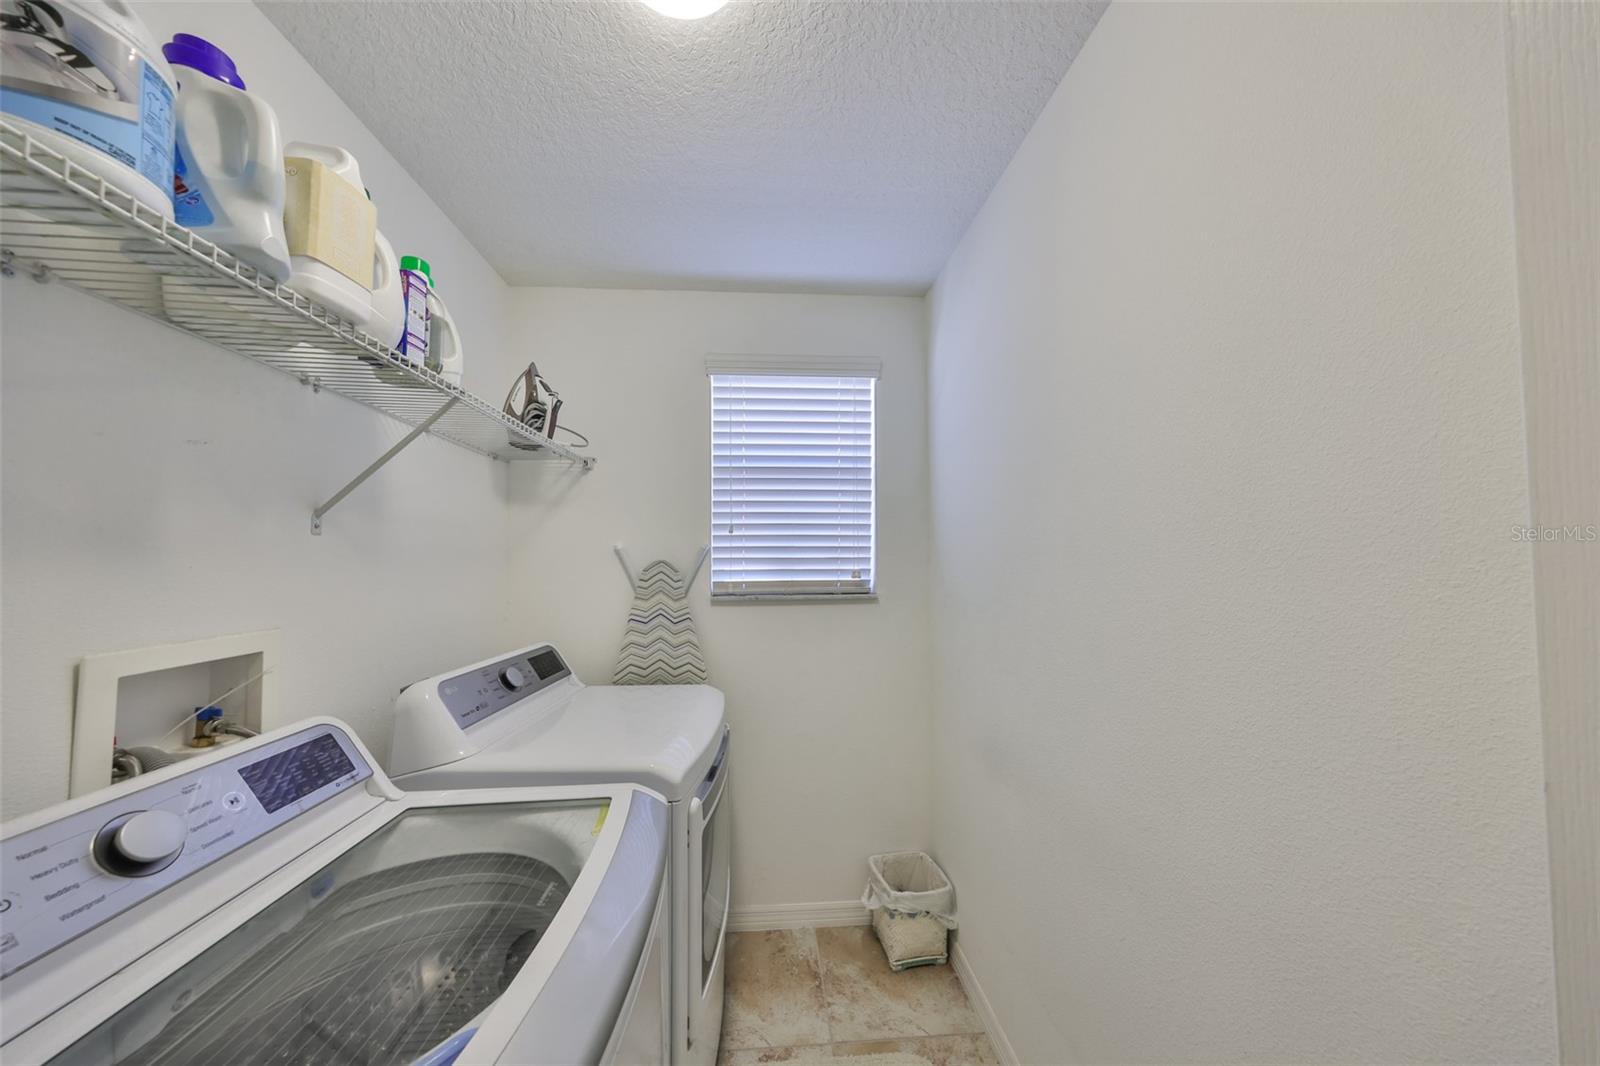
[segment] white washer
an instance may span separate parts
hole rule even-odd
[[[430,794],[396,789],[346,727],[333,719],[313,719],[22,818],[0,831],[0,1054],[5,1062],[70,1064],[177,1063],[515,1063],[664,1062],[668,1041],[665,924],[667,806],[639,787],[591,785]]]
[[[413,684],[397,700],[389,770],[402,788],[449,789],[624,781],[648,787],[664,796],[671,806],[671,892],[672,1054],[678,1066],[710,1066],[715,1060],[722,1018],[724,950],[731,880],[729,770],[729,736],[721,691],[708,686],[584,686],[552,646],[540,643]]]

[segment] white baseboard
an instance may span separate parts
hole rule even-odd
[[[730,910],[729,931],[736,932],[776,930],[815,927],[853,926],[870,924],[869,913],[858,900],[806,903],[736,906]]]
[[[957,936],[951,952],[951,963],[970,1002],[980,1016],[989,1039],[1002,1066],[1020,1066],[1020,1059],[1003,1030],[988,998],[974,972]]]

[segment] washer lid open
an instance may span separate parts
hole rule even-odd
[[[316,1062],[330,1066],[416,1061],[475,1025],[509,987],[550,927],[591,853],[609,803],[586,801],[410,809],[324,866],[67,1048],[60,1058],[66,1062],[190,1064],[251,1064]]]
[[[605,1050],[636,971],[665,885],[669,815],[665,802],[641,789],[622,784],[404,794],[390,783],[356,738],[335,720],[302,723],[25,817],[0,829],[5,905],[0,911],[3,1000],[0,1004],[0,1060],[68,1063],[428,1061],[438,1066],[462,1052],[477,1062],[588,1062]],[[150,830],[113,853],[119,827],[141,818]],[[188,828],[177,849],[157,831],[177,817]]]

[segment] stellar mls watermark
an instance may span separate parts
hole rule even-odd
[[[1513,541],[1536,543],[1593,543],[1600,542],[1600,524],[1551,526],[1541,525],[1513,525],[1512,530]]]

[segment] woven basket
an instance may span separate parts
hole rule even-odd
[[[948,930],[955,926],[953,888],[941,868],[924,852],[902,852],[871,856],[869,863],[869,882],[861,902],[871,910],[873,928],[892,968],[897,971],[916,966],[942,964],[948,961]]]

